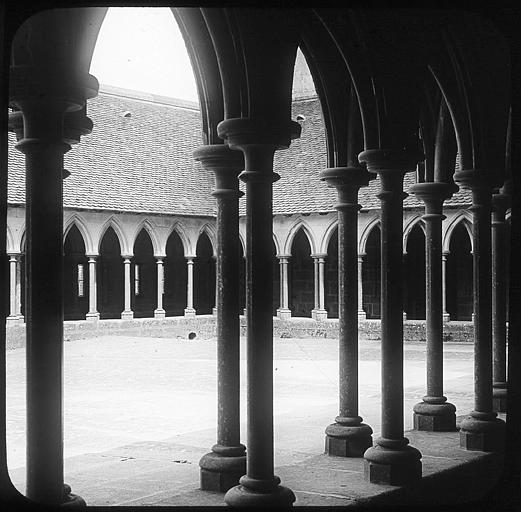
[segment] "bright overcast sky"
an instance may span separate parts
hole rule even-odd
[[[90,73],[97,77],[100,83],[119,87],[182,99],[198,101],[194,76],[184,42],[176,22],[169,8],[109,8],[99,34],[92,60]]]

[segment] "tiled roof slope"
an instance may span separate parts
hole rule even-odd
[[[86,136],[65,155],[65,168],[72,173],[64,182],[64,205],[68,207],[186,215],[215,215],[215,199],[210,195],[213,184],[213,176],[193,159],[192,151],[201,145],[201,119],[198,106],[180,102],[180,106],[103,93],[88,102],[88,114],[94,122],[93,132]],[[12,147],[16,138],[10,133],[9,176],[9,202],[20,203],[25,202],[24,156]],[[130,117],[125,117],[124,113],[130,113]]]
[[[129,92],[105,87],[98,97],[88,102],[88,114],[94,122],[94,131],[65,155],[65,168],[72,173],[64,182],[64,203],[65,207],[186,215],[215,215],[215,200],[210,194],[213,187],[213,176],[193,159],[192,153],[201,143],[201,120],[197,104]],[[303,116],[301,138],[293,141],[289,149],[276,152],[275,170],[282,178],[274,184],[273,214],[309,213],[333,211],[337,192],[318,179],[318,172],[327,167],[325,133],[319,100],[315,96],[296,100],[293,105],[292,117]],[[9,133],[9,203],[21,203],[25,201],[25,176],[23,155],[13,148],[15,136]],[[376,195],[380,187],[377,178],[360,191],[359,202],[365,208],[379,208],[379,202]],[[459,191],[446,205],[461,206],[470,204],[470,197],[467,191]],[[418,207],[422,204],[411,194],[404,202],[404,207]],[[408,173],[405,182],[405,191],[414,183],[414,173]],[[245,213],[245,198],[240,201],[241,215]]]

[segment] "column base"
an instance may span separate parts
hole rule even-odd
[[[91,313],[90,312],[86,314],[86,320],[93,321],[97,321],[100,319],[100,315],[99,312],[95,312]]]
[[[125,320],[129,320],[134,318],[134,312],[132,311],[123,311],[121,314],[121,319]]]
[[[82,509],[87,507],[86,502],[79,496],[71,493],[71,488],[68,484],[64,484],[64,494],[63,492],[64,501],[60,504],[60,508],[75,509],[81,508]]]
[[[191,308],[186,308],[184,311],[184,316],[187,317],[192,317],[196,316],[196,312],[195,309]]]
[[[13,316],[15,315],[6,317],[6,325],[16,325],[22,323],[23,323],[24,317],[22,316]]]
[[[363,310],[359,310],[358,313],[358,320],[366,320],[367,318],[366,312]]]
[[[344,422],[341,417],[337,417],[334,424],[329,425],[325,431],[326,435],[325,442],[325,452],[329,455],[343,457],[362,457],[367,449],[372,446],[372,435],[373,431],[369,425],[362,423],[362,417],[352,418],[344,418]]]
[[[154,318],[159,318],[161,319],[166,317],[166,313],[164,309],[158,309],[154,310]]]
[[[450,314],[446,313],[443,313],[442,318],[443,322],[445,323],[450,321]]]
[[[413,407],[413,419],[414,429],[419,431],[442,432],[456,431],[456,408],[453,404],[445,402],[446,397],[438,397],[439,403],[434,403],[427,401],[429,397],[424,397],[424,401],[417,404]]]
[[[218,311],[216,307],[213,307],[212,310],[212,315],[215,315],[213,316],[217,315],[217,311]]]
[[[291,319],[291,316],[292,314],[290,309],[283,308],[279,308],[278,310],[277,308],[277,317],[282,320],[287,320]]]
[[[407,313],[405,312],[403,312],[402,318],[403,316],[403,321],[406,321],[407,319]]]
[[[237,455],[224,455],[213,451],[204,455],[199,461],[200,471],[200,479],[201,489],[206,491],[225,492],[235,486],[239,485],[239,480],[246,472],[246,458],[244,444],[237,447],[221,447]]]
[[[507,383],[499,383],[494,385],[493,390],[493,410],[496,412],[506,412],[507,408]]]
[[[505,449],[505,433],[506,427],[505,422],[496,417],[496,412],[485,413],[473,411],[470,416],[466,418],[461,422],[460,429],[460,447],[469,450],[476,451],[493,452],[495,451],[500,452]]]
[[[323,309],[315,309],[311,311],[311,316],[314,320],[318,321],[322,321],[327,319],[327,310]]]
[[[280,479],[274,475],[273,480],[257,480],[244,475],[240,480],[240,484],[232,488],[225,494],[224,499],[227,505],[238,508],[249,507],[262,507],[266,509],[274,507],[280,508],[287,507],[291,507],[296,498],[293,492],[289,489],[280,485]]]
[[[378,444],[368,449],[365,453],[364,476],[366,480],[372,483],[401,486],[405,486],[412,485],[420,481],[422,477],[421,453],[415,448],[407,445],[409,439],[393,440],[380,438],[377,442]]]

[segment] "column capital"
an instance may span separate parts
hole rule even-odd
[[[289,147],[291,140],[300,137],[301,127],[299,123],[291,120],[284,122],[275,122],[265,119],[237,118],[232,118],[220,122],[217,127],[218,135],[229,145],[231,149],[240,148],[245,148],[252,145],[262,145],[273,146],[275,150]]]
[[[496,177],[493,171],[482,169],[469,169],[465,170],[461,170],[454,173],[454,180],[461,188],[469,190],[473,192],[482,192],[491,193],[496,184]]]
[[[123,254],[121,256],[126,264],[128,260],[129,264],[130,262],[130,261],[133,257],[133,255]]]
[[[492,195],[493,217],[493,225],[505,221],[505,215],[507,210],[511,204],[511,199],[509,195],[500,192]]]
[[[358,158],[361,163],[366,163],[367,169],[370,172],[379,174],[383,176],[388,174],[412,172],[416,170],[417,162],[424,160],[424,155],[419,151],[415,152],[402,150],[390,149],[371,149],[363,151],[359,154]]]
[[[313,259],[321,259],[325,258],[329,255],[326,253],[314,253],[310,255]]]
[[[443,202],[451,197],[454,193],[458,191],[458,187],[454,183],[436,182],[415,183],[410,189],[411,193],[420,199],[425,202],[427,213],[441,213]]]

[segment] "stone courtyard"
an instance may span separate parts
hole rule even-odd
[[[162,338],[110,335],[96,338],[70,341],[64,344],[64,436],[65,482],[90,505],[224,505],[223,495],[199,491],[199,459],[216,441],[216,339],[178,337]],[[363,460],[324,456],[324,429],[337,415],[338,339],[274,338],[274,378],[275,472],[297,495],[296,505],[348,505],[398,489],[391,486],[370,484],[363,482]],[[7,350],[7,400],[8,462],[13,483],[24,492],[25,469],[25,348]],[[476,459],[497,463],[489,454],[460,450],[458,433],[411,432],[405,435],[423,452],[423,476]],[[473,405],[473,344],[445,342],[444,393],[456,406],[458,416],[471,412]],[[362,340],[360,344],[360,413],[374,431],[373,439],[378,438],[380,425],[380,341]],[[425,394],[425,344],[409,342],[404,345],[404,430],[412,429],[412,408]],[[246,443],[245,374],[242,370],[242,441]],[[241,357],[245,369],[246,340],[241,338]]]

